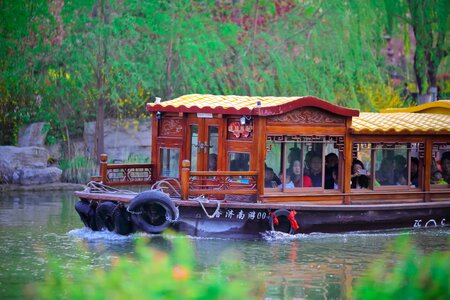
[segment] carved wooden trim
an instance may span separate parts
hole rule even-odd
[[[175,136],[179,137],[182,136],[183,127],[182,124],[183,123],[182,119],[170,118],[162,118],[160,122],[160,136]]]
[[[280,115],[272,116],[268,118],[268,123],[280,123],[303,124],[312,124],[316,125],[320,124],[331,125],[337,126],[335,125],[345,126],[345,117],[333,114],[323,110],[312,107],[305,107]]]

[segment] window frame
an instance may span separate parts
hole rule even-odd
[[[342,184],[343,168],[344,135],[310,135],[268,134],[266,137],[266,145],[264,162],[267,163],[268,142],[272,142],[281,144],[281,155],[282,159],[281,166],[282,166],[280,178],[283,186],[275,188],[264,187],[264,192],[280,192],[288,194],[297,193],[342,193],[343,188]],[[321,173],[322,179],[322,183],[320,187],[296,187],[290,188],[286,187],[285,180],[287,175],[286,170],[288,167],[288,157],[289,153],[287,145],[294,144],[294,143],[305,144],[312,143],[321,144],[322,169]],[[334,148],[337,149],[338,163],[338,189],[325,189],[325,156],[330,153],[325,152],[326,145],[334,145]],[[302,159],[304,162],[304,150],[302,146]]]

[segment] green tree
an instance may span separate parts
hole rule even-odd
[[[414,34],[415,40],[415,47],[413,68],[418,89],[421,95],[429,93],[428,88],[437,86],[437,77],[439,65],[450,52],[450,44],[448,39],[450,24],[450,6],[448,0],[433,0],[429,1],[419,0],[411,0],[395,1],[385,0],[386,6],[386,13],[389,19],[387,28],[388,34],[397,34],[399,30],[405,31],[405,43],[410,44],[407,32],[411,29]]]

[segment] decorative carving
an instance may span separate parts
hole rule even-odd
[[[243,125],[239,123],[241,122],[231,122],[228,127],[228,131],[232,133],[236,138],[242,137],[247,138],[253,130],[253,128],[252,124],[245,124]]]
[[[162,118],[160,124],[160,135],[163,136],[182,136],[182,129],[183,129],[182,125],[182,121],[181,119],[169,118]]]
[[[339,124],[343,126],[345,125],[345,117],[339,116],[317,108],[311,107],[305,107],[287,113],[285,114],[273,116],[268,118],[268,122],[280,123],[307,124],[330,124],[335,125]]]
[[[240,119],[236,119],[232,118],[234,119],[228,119],[227,134],[227,139],[230,140],[251,141],[253,138],[253,122],[250,121],[243,125],[242,126],[239,120]]]

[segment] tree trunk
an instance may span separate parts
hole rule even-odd
[[[100,155],[104,153],[104,129],[105,107],[105,100],[102,95],[98,101],[97,111],[96,122],[96,135],[95,133],[96,141],[96,155],[98,160],[100,161]]]

